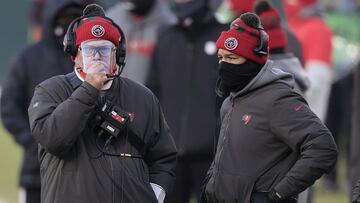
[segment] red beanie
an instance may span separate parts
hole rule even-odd
[[[110,41],[115,44],[115,47],[119,45],[120,38],[121,36],[119,31],[117,27],[113,25],[114,24],[110,21],[106,19],[99,16],[95,16],[93,17],[85,18],[80,22],[75,31],[76,35],[76,47],[77,47],[84,41],[94,39],[101,39]]]
[[[253,61],[259,64],[265,64],[268,58],[268,54],[264,55],[259,55],[253,51],[260,43],[260,34],[258,30],[254,28],[249,26],[241,19],[237,18],[232,24],[232,25],[236,24],[236,26],[231,26],[230,30],[222,32],[216,43],[217,48],[226,50],[233,53],[237,55]]]
[[[287,40],[286,35],[284,31],[281,26],[281,18],[277,10],[270,5],[267,1],[263,1],[259,3],[258,3],[255,8],[256,14],[260,17],[261,23],[266,32],[269,36],[269,48],[270,50],[278,48],[285,48],[287,44]]]
[[[231,8],[233,12],[241,14],[246,12],[250,12],[253,11],[253,6],[255,2],[255,0],[230,0]]]

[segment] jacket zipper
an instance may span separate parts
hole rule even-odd
[[[214,176],[214,185],[216,185],[216,178],[219,172],[220,163],[222,154],[226,139],[228,136],[228,132],[230,124],[231,117],[234,109],[234,101],[232,101],[231,104],[231,108],[228,114],[227,119],[228,122],[226,128],[224,132],[224,136],[223,136],[221,148],[219,150],[219,154],[218,156],[216,168]]]

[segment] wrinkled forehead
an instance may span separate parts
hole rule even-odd
[[[115,46],[111,41],[102,39],[90,39],[92,40],[88,40],[81,43],[81,45],[99,46]]]

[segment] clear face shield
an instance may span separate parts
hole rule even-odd
[[[83,63],[83,72],[86,74],[90,73],[103,72],[110,78],[115,75],[117,71],[115,54],[116,48],[112,42],[105,40],[89,40],[81,43],[78,49],[81,51]]]

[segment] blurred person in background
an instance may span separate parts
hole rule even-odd
[[[352,174],[353,172],[350,165],[358,164],[355,162],[350,162],[351,155],[349,155],[353,148],[358,149],[358,144],[353,145],[351,138],[352,123],[351,120],[357,104],[353,104],[353,100],[354,76],[356,65],[352,65],[353,68],[336,73],[332,83],[327,112],[326,119],[325,123],[331,132],[336,142],[340,145],[339,148],[345,155],[347,170],[348,174]],[[335,169],[331,173],[326,175],[322,181],[323,189],[330,192],[334,191],[338,189],[343,189],[344,185],[340,184],[342,181],[337,173],[339,170]],[[359,167],[355,173],[358,173]]]
[[[31,135],[27,111],[35,86],[42,81],[55,75],[67,73],[73,71],[73,63],[69,57],[62,52],[62,41],[68,25],[75,18],[81,16],[85,2],[79,2],[72,0],[47,0],[44,6],[44,13],[42,17],[42,38],[37,42],[28,46],[13,58],[8,68],[2,84],[1,109],[1,116],[4,126],[10,133],[18,144],[23,148],[23,158],[19,184],[21,188],[20,193],[20,202],[33,203],[40,203],[40,168],[38,158],[38,145]]]
[[[175,179],[176,149],[158,101],[151,91],[140,84],[126,78],[120,77],[121,71],[124,67],[126,55],[126,40],[121,28],[110,19],[106,17],[103,8],[96,4],[90,4],[84,9],[82,17],[76,19],[70,24],[64,39],[64,51],[71,56],[75,63],[72,72],[65,75],[59,75],[46,80],[37,86],[28,109],[31,131],[34,138],[39,144],[39,154],[41,166],[41,199],[43,203],[101,203],[162,203],[166,194],[170,189]]]
[[[210,203],[239,202],[246,203],[295,203],[297,195],[311,185],[326,172],[332,169],[337,159],[337,148],[331,134],[323,123],[309,108],[304,98],[293,90],[294,80],[290,74],[277,69],[273,62],[268,59],[268,37],[256,15],[252,13],[245,13],[233,22],[229,30],[222,32],[216,43],[218,49],[220,83],[217,90],[231,95],[225,99],[221,108],[221,127],[216,155],[205,180],[205,189],[201,199],[205,202]]]
[[[44,9],[44,5],[46,0],[33,0],[31,5],[30,12],[30,34],[29,32],[32,41],[34,42],[38,42],[41,39],[42,35],[42,16]]]
[[[216,95],[214,91],[216,84],[218,70],[217,67],[216,48],[215,41],[219,34],[228,26],[219,24],[215,18],[214,13],[211,9],[209,0],[172,0],[172,9],[178,19],[178,24],[165,27],[161,30],[155,49],[149,78],[146,84],[158,97],[164,109],[164,113],[166,117],[179,152],[176,173],[177,177],[174,192],[167,197],[167,203],[188,203],[191,199],[200,197],[201,183],[212,160],[214,148],[214,139],[217,135],[217,117],[221,101]]]
[[[284,3],[288,24],[299,40],[302,47],[302,52],[304,59],[304,68],[308,75],[310,82],[310,86],[305,95],[310,107],[323,122],[325,122],[327,114],[330,96],[331,88],[333,81],[333,67],[332,56],[333,50],[332,39],[333,35],[331,29],[322,18],[321,13],[319,9],[317,0],[285,0]],[[333,171],[327,176],[325,176],[324,185],[326,189],[335,189],[336,166]]]
[[[317,0],[285,0],[285,8],[287,17],[287,21],[290,27],[300,41],[304,58],[304,66],[310,81],[310,87],[306,94],[307,99],[310,107],[322,121],[325,121],[328,102],[332,80],[332,32],[325,22],[318,13],[317,6]]]
[[[118,25],[122,27],[127,38],[127,60],[126,69],[124,69],[123,76],[134,80],[140,83],[145,84],[147,78],[150,71],[150,64],[154,49],[157,42],[158,34],[160,27],[164,25],[174,24],[176,21],[175,16],[171,13],[166,0],[119,0],[119,2],[107,11],[109,17],[113,19]]]

